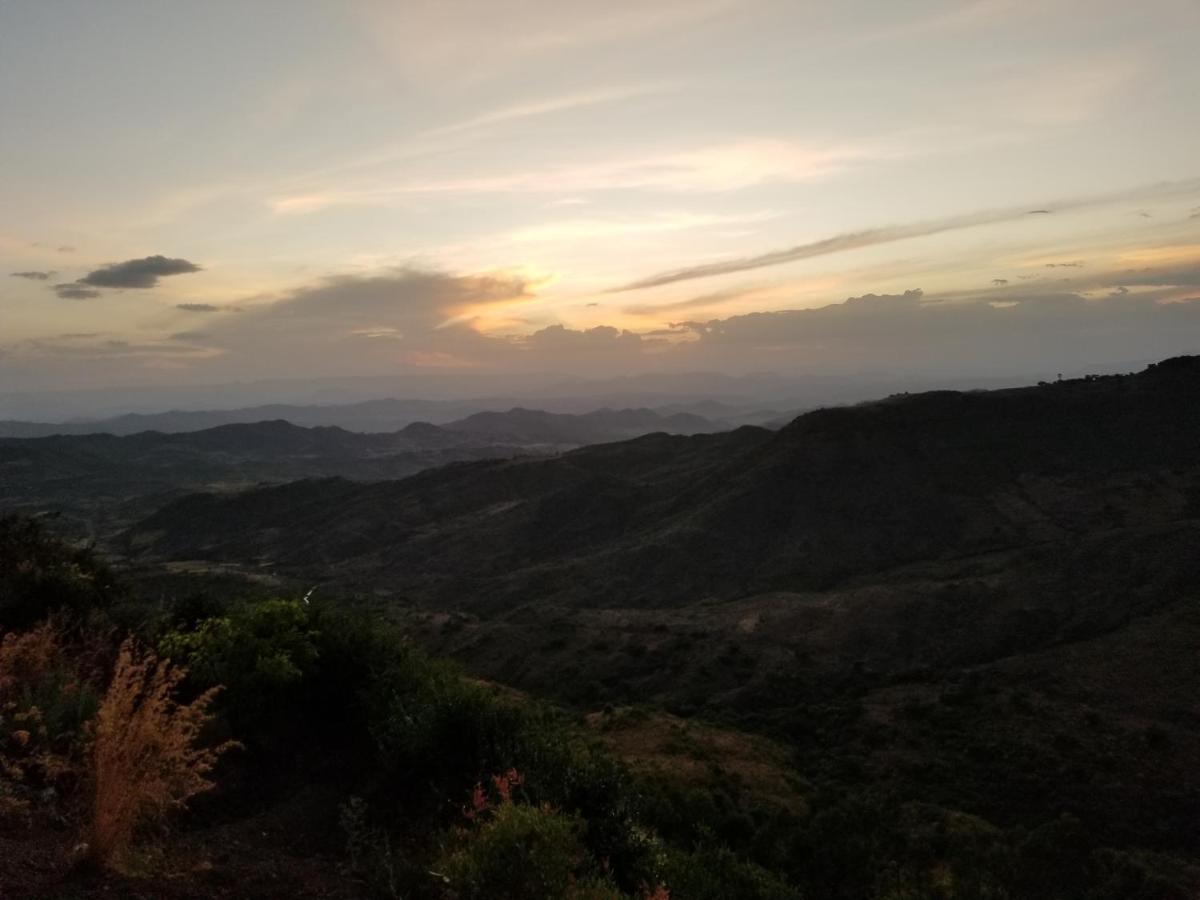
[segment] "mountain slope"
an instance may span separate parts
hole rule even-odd
[[[697,415],[680,412],[664,415],[646,408],[614,410],[606,408],[580,415],[557,414],[517,407],[505,412],[480,412],[442,426],[447,430],[505,440],[520,444],[536,444],[540,443],[581,445],[621,440],[659,431],[675,434],[707,433],[721,430],[719,426]]]
[[[1118,886],[1100,896],[1190,897],[1164,880],[1151,892],[1136,889],[1142,871],[1200,859],[1200,725],[1196,649],[1200,638],[1200,360],[1169,360],[1139,374],[988,393],[934,393],[810,413],[776,433],[752,428],[711,436],[653,436],[578,450],[553,458],[466,463],[379,485],[317,480],[236,495],[186,497],[130,531],[126,545],[138,561],[212,559],[303,578],[323,596],[370,591],[373,604],[401,620],[416,641],[461,659],[478,675],[593,709],[603,704],[652,703],[681,714],[716,718],[785,739],[805,780],[830,807],[815,818],[810,868],[826,866],[825,850],[843,840],[878,845],[891,815],[909,835],[931,808],[961,810],[938,840],[968,833],[986,842],[1010,828],[1018,847],[1050,860],[1084,858],[1094,847],[1121,847],[1088,870]],[[1058,896],[1054,879],[1005,894],[962,891],[962,896]]]
[[[203,430],[167,433],[152,431],[120,436],[98,434],[0,439],[0,476],[6,489],[0,497],[0,510],[65,512],[77,522],[83,535],[101,536],[146,515],[172,495],[206,489],[226,490],[306,478],[339,476],[361,481],[401,478],[445,463],[561,451],[589,441],[603,441],[654,430],[712,430],[717,426],[693,416],[661,416],[649,410],[602,411],[576,416],[514,410],[439,426],[420,421],[390,433],[358,433],[335,427],[304,428],[282,420],[223,425]]]
[[[668,605],[775,589],[812,589],[912,562],[1022,549],[1115,528],[1150,527],[1195,515],[1198,470],[1193,448],[1200,445],[1200,370],[1191,358],[1161,364],[1143,373],[997,392],[940,392],[806,414],[778,433],[749,428],[713,436],[673,437],[654,435],[621,444],[585,448],[556,458],[496,461],[432,471],[404,481],[378,484],[302,483],[233,497],[190,497],[146,521],[132,536],[142,552],[165,558],[257,559],[310,574],[318,565],[355,584],[387,587],[418,600],[498,607],[533,598],[585,604]]]
[[[726,427],[692,413],[669,409],[661,413],[645,408],[616,410],[605,408],[583,413],[547,412],[514,406],[512,401],[496,398],[448,401],[383,399],[336,405],[273,404],[226,410],[175,410],[159,413],[136,413],[103,419],[49,423],[0,419],[0,438],[35,438],[63,435],[110,434],[124,436],[150,431],[169,433],[195,432],[230,425],[248,425],[266,421],[283,420],[302,427],[337,427],[360,433],[388,433],[412,424],[436,424],[474,433],[515,433],[521,443],[552,443],[579,444],[622,439],[655,431],[690,433],[713,431]],[[533,435],[521,434],[533,428]],[[729,413],[718,404],[717,410]]]

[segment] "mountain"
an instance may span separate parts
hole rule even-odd
[[[130,434],[148,430],[171,432],[280,419],[304,426],[338,426],[352,431],[389,432],[419,420],[442,424],[482,411],[502,412],[521,405],[554,413],[580,414],[603,408],[651,408],[666,416],[679,412],[699,415],[726,428],[767,422],[791,411],[862,401],[902,390],[915,391],[949,387],[992,388],[1031,384],[1038,377],[1029,373],[986,379],[895,373],[784,376],[768,374],[737,376],[698,372],[677,374],[646,374],[605,380],[563,379],[534,374],[504,381],[500,395],[494,378],[482,375],[417,378],[410,375],[395,377],[265,381],[210,385],[172,386],[33,393],[0,393],[0,437],[34,437],[58,434]],[[231,397],[247,405],[227,409]]]
[[[1200,858],[1194,823],[1200,819],[1200,723],[1195,649],[1200,638],[1200,357],[1167,360],[1135,375],[1084,378],[1013,390],[926,393],[804,414],[777,432],[751,427],[710,435],[650,435],[549,457],[468,462],[374,485],[327,478],[225,495],[195,495],[171,503],[124,534],[126,565],[152,573],[168,562],[196,577],[232,566],[328,597],[369,596],[377,614],[398,618],[415,641],[460,659],[477,675],[593,710],[604,704],[640,703],[735,724],[785,740],[803,777],[828,804],[858,798],[812,826],[855,836],[885,815],[913,823],[933,807],[961,810],[950,831],[990,843],[1005,828],[1022,849],[1059,860],[1100,846],[1124,848],[1093,874],[1132,885],[1144,868]],[[1088,896],[1191,896],[1163,889]]]
[[[722,430],[719,426],[697,415],[679,412],[666,415],[646,408],[614,410],[605,408],[581,415],[557,414],[517,407],[505,412],[480,412],[444,426],[447,430],[525,445],[542,443],[583,445],[626,439],[654,432],[677,434],[707,433]]]
[[[233,496],[197,496],[167,508],[144,525],[157,536],[145,553],[233,560],[248,553],[285,569],[330,565],[345,576],[421,599],[502,606],[532,596],[571,603],[646,606],[690,603],[707,596],[731,598],[769,589],[814,589],[914,562],[1003,553],[1063,542],[1076,546],[1115,530],[1133,531],[1182,520],[1195,504],[1197,469],[1192,452],[1200,443],[1197,363],[1189,358],[1166,362],[1135,376],[1113,376],[993,392],[936,392],[805,414],[777,433],[749,427],[718,435],[652,435],[624,443],[589,447],[556,458],[500,460],[426,472],[418,477],[390,483],[309,482]]]
[[[678,415],[664,418],[648,410],[601,411],[581,416],[557,415],[525,409],[464,419],[442,426],[417,421],[391,433],[358,433],[335,427],[304,428],[282,420],[223,425],[198,431],[166,433],[150,431],[121,436],[99,434],[0,439],[0,475],[6,487],[0,510],[63,511],[80,523],[83,535],[106,535],[118,521],[124,527],[178,493],[206,489],[222,490],[315,477],[338,476],[358,480],[396,479],[445,463],[561,451],[589,441],[612,440],[655,430],[716,428],[698,417]]]
[[[156,413],[132,413],[108,418],[50,423],[10,420],[0,422],[0,437],[26,438],[59,435],[109,434],[128,435],[149,431],[170,433],[197,431],[232,424],[251,424],[265,421],[280,420],[306,427],[334,426],[357,432],[390,432],[416,421],[447,422],[484,408],[504,409],[514,404],[510,400],[443,401],[382,399],[348,404],[311,405],[270,404],[231,409],[178,410]]]
[[[546,443],[579,444],[622,439],[658,430],[676,433],[693,433],[717,430],[727,426],[675,409],[659,412],[645,408],[614,410],[605,408],[585,413],[546,412],[518,407],[510,400],[492,398],[466,401],[374,400],[352,404],[311,406],[275,404],[224,410],[178,410],[149,414],[135,413],[104,419],[49,423],[13,420],[0,421],[0,438],[32,438],[65,435],[109,434],[123,436],[152,431],[166,433],[193,432],[228,425],[280,420],[303,427],[336,427],[360,433],[388,433],[412,424],[443,424],[471,433],[491,431],[516,434],[522,443]],[[731,419],[756,413],[716,404]],[[768,418],[776,413],[761,413]],[[482,412],[485,418],[475,419]]]

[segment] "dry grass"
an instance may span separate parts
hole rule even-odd
[[[51,621],[47,621],[30,630],[22,633],[12,632],[5,634],[0,642],[0,702],[7,700],[18,686],[36,681],[45,675],[56,663],[62,650],[58,627]]]
[[[48,621],[24,633],[9,632],[0,639],[0,821],[24,816],[29,806],[27,799],[30,787],[50,785],[72,770],[69,747],[63,747],[48,730],[42,710],[30,695],[31,690],[51,676],[62,661],[62,638],[60,629],[54,621]]]
[[[198,746],[198,739],[211,718],[209,709],[218,689],[209,690],[189,704],[178,703],[173,696],[186,671],[139,648],[130,638],[120,648],[114,673],[96,718],[93,754],[95,787],[89,853],[92,861],[106,866],[119,863],[139,826],[164,823],[170,811],[184,806],[188,799],[215,786],[207,776],[232,742],[210,747]]]
[[[620,708],[609,713],[596,712],[585,716],[585,722],[604,747],[638,771],[651,773],[678,784],[711,789],[720,781],[733,778],[747,794],[765,805],[778,805],[794,813],[804,813],[808,807],[807,800],[790,778],[791,766],[787,749],[766,738],[656,711]]]

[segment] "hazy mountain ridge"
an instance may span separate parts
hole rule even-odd
[[[361,433],[330,426],[307,428],[281,420],[222,425],[198,431],[170,432],[145,431],[123,436],[99,434],[0,439],[0,476],[7,487],[0,509],[61,510],[88,523],[82,532],[95,536],[129,514],[119,509],[126,506],[140,518],[167,496],[191,490],[232,488],[315,477],[339,476],[359,480],[393,479],[452,462],[561,451],[585,443],[620,439],[653,430],[715,430],[716,424],[686,415],[660,416],[649,410],[606,410],[575,416],[516,409],[441,425],[419,422],[390,433]]]
[[[378,485],[302,484],[242,496],[189,498],[145,523],[157,555],[234,559],[249,554],[287,568],[304,560],[335,565],[337,570],[428,599],[535,596],[624,605],[682,604],[710,595],[732,597],[772,588],[811,588],[918,560],[1006,550],[1115,524],[1116,519],[1170,521],[1189,508],[1197,471],[1191,455],[1200,440],[1196,364],[1183,359],[1134,375],[993,392],[940,392],[806,414],[778,433],[746,428],[722,435],[685,437],[652,436],[622,444],[585,448],[555,459],[490,462],[429,472],[416,479]],[[303,507],[306,515],[275,514],[291,504]],[[1138,489],[1124,485],[1131,471],[1141,476]],[[419,586],[401,573],[420,568]]]
[[[665,417],[680,412],[697,415],[727,428],[791,418],[802,411],[828,405],[858,402],[903,390],[915,391],[945,388],[998,388],[1034,383],[1039,375],[998,378],[957,378],[916,373],[788,376],[765,374],[737,376],[699,372],[683,374],[649,374],[598,380],[547,377],[517,383],[509,393],[493,394],[486,378],[444,381],[403,378],[284,380],[193,387],[185,391],[151,388],[36,394],[0,394],[0,437],[34,437],[69,434],[194,431],[224,425],[282,419],[307,427],[336,425],[357,432],[388,432],[419,421],[443,424],[481,412],[503,412],[519,407],[543,410],[550,413],[579,415],[601,409],[651,408]],[[230,396],[239,398],[246,406],[226,408]],[[1108,365],[1100,371],[1121,371]]]

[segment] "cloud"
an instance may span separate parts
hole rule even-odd
[[[59,298],[79,300],[80,299],[93,299],[100,296],[102,292],[96,289],[83,286],[78,282],[73,283],[60,283],[53,285],[52,289]]]
[[[200,271],[200,267],[185,259],[176,258],[172,259],[159,254],[112,264],[93,271],[77,281],[78,283],[102,288],[133,289],[153,288],[161,277],[197,272]]]
[[[508,378],[559,373],[605,377],[650,371],[822,373],[883,372],[950,376],[1033,375],[1107,363],[1117,365],[1193,351],[1200,343],[1200,261],[1175,249],[1161,261],[1121,270],[1084,270],[1065,279],[1021,281],[954,292],[928,293],[914,288],[903,292],[868,294],[813,308],[779,308],[806,291],[794,286],[751,287],[730,296],[738,302],[771,303],[770,309],[716,318],[687,311],[688,320],[643,331],[606,324],[587,327],[535,318],[547,309],[524,278],[508,273],[461,275],[411,268],[389,269],[369,275],[333,275],[284,291],[269,303],[262,296],[241,301],[239,315],[205,315],[203,330],[182,330],[153,341],[141,335],[126,342],[55,340],[4,349],[13,354],[35,355],[43,366],[104,362],[113,376],[149,366],[189,369],[211,378],[486,373],[496,386]],[[483,322],[509,322],[504,331],[485,332]],[[709,295],[696,305],[720,301],[723,295]],[[98,290],[69,283],[65,290]]]
[[[420,194],[496,194],[500,193],[583,194],[599,191],[643,189],[675,193],[711,193],[738,190],[764,184],[801,182],[830,177],[859,162],[885,155],[888,151],[857,145],[818,146],[773,139],[750,139],[695,149],[548,168],[544,167],[502,174],[414,180],[389,185],[377,176],[363,182],[287,194],[270,201],[275,214],[305,214],[333,206],[385,204]]]
[[[693,363],[699,359],[714,367],[752,359],[759,368],[782,370],[786,367],[825,372],[872,369],[966,374],[1034,373],[1087,365],[1152,359],[1192,351],[1200,340],[1200,301],[1161,303],[1159,293],[1116,292],[1092,301],[1072,291],[1046,292],[1034,284],[1007,289],[999,302],[994,288],[972,293],[928,295],[916,288],[900,294],[866,295],[815,309],[759,312],[708,321],[684,323],[698,338],[684,349]]]
[[[241,302],[239,316],[209,316],[203,343],[225,355],[229,365],[261,374],[361,371],[390,371],[416,364],[473,366],[497,358],[498,348],[512,343],[488,338],[473,327],[477,317],[504,306],[520,304],[530,297],[528,285],[522,277],[506,273],[461,276],[412,268],[396,268],[369,275],[333,275],[285,292],[272,302]]]
[[[175,308],[184,311],[198,313],[208,313],[220,311],[221,307],[213,304],[203,303],[181,303],[175,305]]]
[[[1007,285],[1010,281],[1008,279],[1000,278],[994,278],[991,282],[993,286],[998,286],[996,287]]]
[[[978,212],[904,225],[880,227],[842,234],[816,241],[762,254],[691,266],[659,273],[613,288],[609,292],[621,292],[660,286],[683,281],[717,276],[784,264],[841,252],[954,231],[1014,221],[1030,214],[1026,207]],[[1115,203],[1135,198],[1173,196],[1192,193],[1200,187],[1200,178],[1187,181],[1171,182],[1124,191],[1062,201],[1052,205],[1055,211],[1076,211]]]
[[[601,89],[523,103],[497,109],[445,126],[441,126],[425,132],[423,136],[440,136],[462,132],[599,105],[613,103],[661,93],[670,89],[669,85],[636,85]]]
[[[1027,212],[1027,215],[1046,215],[1051,214],[1051,210],[1045,209],[1035,209]]]
[[[575,352],[597,350],[607,351],[616,345],[637,350],[644,340],[638,333],[609,326],[598,326],[584,330],[573,330],[558,323],[535,332],[524,339],[523,343],[534,350],[569,350]]]
[[[559,66],[577,65],[581,49],[608,44],[617,45],[618,50],[630,47],[632,41],[657,33],[677,33],[682,29],[739,9],[744,5],[736,0],[659,0],[651,4],[629,0],[615,0],[602,4],[580,0],[563,0],[482,4],[466,1],[355,4],[353,8],[363,17],[364,36],[377,43],[379,52],[420,80],[437,79],[439,83],[474,83],[506,73],[513,66],[529,67],[544,56],[560,56]]]
[[[518,229],[507,233],[503,239],[508,242],[520,244],[532,243],[575,242],[604,238],[617,239],[634,236],[660,234],[730,225],[741,225],[762,222],[774,217],[771,212],[754,212],[742,214],[727,215],[688,213],[646,215],[633,219],[572,219],[550,222]]]
[[[1046,268],[1080,268],[1084,266],[1083,261],[1069,261],[1067,262],[1053,262],[1044,264]]]
[[[57,247],[57,252],[64,253],[73,253],[77,250],[74,246],[68,245],[61,245]]]
[[[732,288],[697,296],[660,304],[639,304],[622,307],[624,312],[631,315],[650,315],[694,309],[701,309],[720,305],[734,301],[745,301],[762,292],[759,288]]]
[[[11,277],[16,277],[30,280],[45,281],[57,274],[54,270],[48,271],[30,271],[14,272],[10,273]]]

